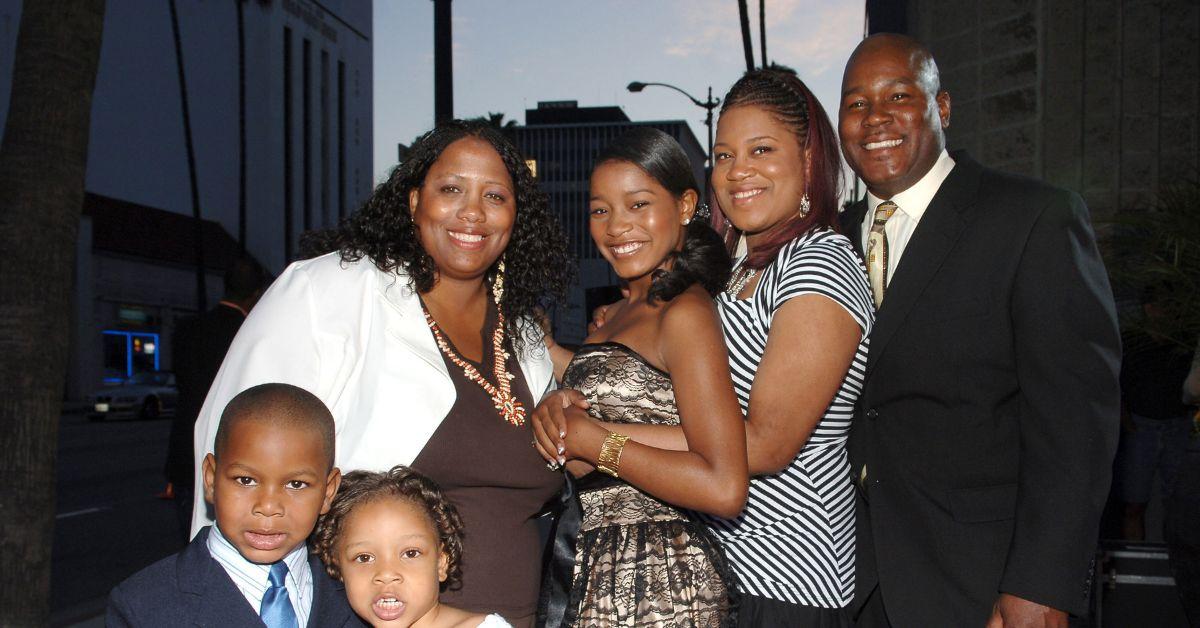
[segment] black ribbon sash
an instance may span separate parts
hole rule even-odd
[[[568,610],[571,603],[571,591],[576,560],[577,541],[582,521],[582,508],[579,497],[581,490],[592,490],[617,484],[622,481],[594,471],[577,481],[571,474],[564,469],[564,485],[555,508],[555,521],[551,529],[543,563],[542,584],[539,597],[537,626],[548,628],[559,628],[571,625],[567,622]]]

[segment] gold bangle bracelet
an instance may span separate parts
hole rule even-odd
[[[619,477],[618,472],[619,472],[620,460],[624,445],[629,438],[629,436],[618,434],[613,432],[609,432],[604,441],[598,459],[597,469],[615,478]]]

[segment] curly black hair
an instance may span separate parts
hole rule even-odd
[[[560,224],[551,211],[547,197],[538,187],[523,157],[501,131],[484,122],[454,120],[437,127],[419,138],[413,145],[406,159],[392,170],[387,180],[376,188],[364,205],[335,228],[305,233],[301,240],[301,249],[307,258],[339,250],[344,262],[356,262],[366,257],[383,272],[402,271],[408,275],[411,287],[422,293],[429,291],[436,283],[436,265],[420,243],[409,205],[409,192],[421,187],[430,168],[448,146],[463,138],[474,137],[488,142],[500,156],[514,184],[516,199],[516,219],[506,252],[501,258],[505,261],[504,293],[500,304],[515,350],[522,351],[527,342],[541,342],[541,334],[534,324],[528,329],[519,326],[533,320],[535,309],[563,299],[574,268]],[[489,281],[494,277],[498,261],[488,272]]]
[[[447,577],[440,585],[442,591],[460,588],[462,579],[462,559],[464,524],[460,515],[434,481],[406,465],[398,465],[386,472],[353,471],[345,475],[328,512],[320,517],[310,540],[310,548],[321,559],[330,577],[341,581],[341,574],[335,559],[336,547],[349,515],[356,507],[385,498],[396,498],[415,505],[427,515],[438,536],[439,551],[447,557]]]
[[[726,287],[731,271],[731,259],[722,239],[700,216],[695,216],[686,228],[682,250],[673,253],[670,270],[660,269],[655,271],[648,296],[650,302],[669,301],[695,283],[699,283],[711,296],[715,296]],[[638,127],[623,134],[601,151],[596,160],[595,167],[611,162],[625,162],[636,166],[660,184],[677,199],[690,190],[698,195],[699,188],[696,184],[688,157],[676,140],[660,130],[650,127]]]

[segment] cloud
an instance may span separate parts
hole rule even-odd
[[[831,70],[840,73],[847,56],[846,45],[847,35],[854,36],[858,31],[847,32],[847,27],[858,28],[863,19],[863,9],[860,5],[844,3],[833,3],[803,15],[792,14],[780,20],[788,33],[794,33],[794,36],[772,38],[773,25],[768,14],[768,54],[773,59],[786,59],[788,63],[796,64],[803,63],[805,74],[823,74]],[[841,25],[841,28],[831,28],[827,25]]]
[[[840,70],[845,58],[846,25],[862,24],[864,8],[860,3],[841,0],[823,0],[819,2],[796,0],[771,0],[766,7],[768,56],[771,60],[799,67],[804,75],[820,74],[832,70]],[[678,34],[668,40],[663,48],[666,55],[683,58],[735,54],[741,56],[741,29],[736,3],[731,0],[676,1],[672,9],[679,22]],[[750,29],[756,62],[760,51],[758,3],[749,0]],[[829,28],[837,24],[841,28]]]
[[[736,4],[728,0],[684,0],[674,2],[670,12],[676,16],[680,23],[675,36],[667,40],[664,52],[670,56],[683,58],[707,55],[727,51],[730,41],[740,42],[740,26]]]

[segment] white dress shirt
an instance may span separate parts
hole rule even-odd
[[[956,163],[944,149],[935,164],[916,184],[888,199],[882,199],[867,191],[867,209],[861,229],[861,250],[866,251],[876,208],[881,203],[887,200],[893,201],[899,207],[888,220],[884,227],[887,238],[888,256],[887,281],[890,282],[901,261],[905,249],[925,211],[942,184]]]
[[[206,542],[210,554],[223,568],[254,610],[259,613],[263,597],[270,585],[269,580],[270,565],[255,564],[245,559],[213,524]],[[310,614],[313,597],[313,582],[306,545],[302,544],[283,558],[288,567],[288,575],[284,581],[299,627],[306,626]]]

